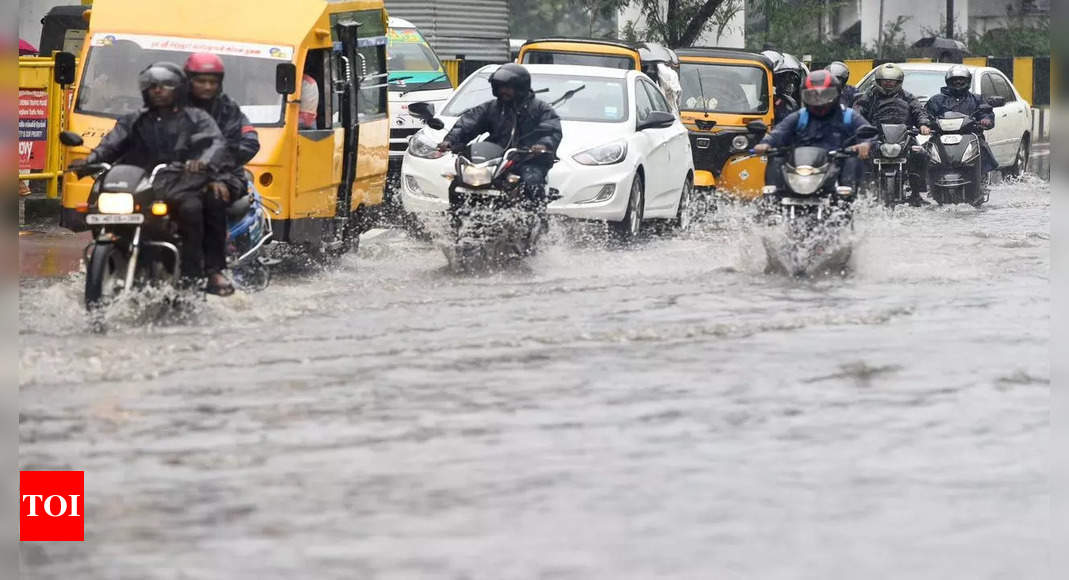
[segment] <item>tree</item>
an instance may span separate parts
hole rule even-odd
[[[726,27],[743,6],[742,0],[632,0],[629,4],[638,6],[647,26],[643,28],[633,21],[626,24],[630,35],[647,40],[660,42],[671,48],[691,46],[706,32],[716,30],[718,37],[722,35]]]
[[[551,36],[600,37],[615,37],[617,33],[616,29],[617,13],[620,8],[627,5],[631,0],[532,0],[523,2],[511,1],[510,20],[510,28],[514,38],[533,38]]]

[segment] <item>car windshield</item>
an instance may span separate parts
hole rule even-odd
[[[769,90],[766,70],[756,66],[688,63],[680,63],[680,80],[682,87],[680,106],[682,110],[702,111],[707,110],[711,112],[745,114],[766,113],[769,109]]]
[[[538,98],[548,103],[557,103],[554,108],[563,121],[622,122],[628,119],[628,108],[625,85],[622,79],[618,79],[565,75],[533,74],[532,86]],[[489,73],[480,73],[472,78],[461,87],[447,105],[442,114],[446,116],[459,116],[468,109],[493,99],[489,82]],[[568,91],[574,91],[571,97],[565,98]]]
[[[635,60],[631,57],[623,55],[612,55],[574,52],[555,52],[539,50],[531,50],[524,53],[523,64],[549,64],[568,65],[591,66],[627,70],[636,69]]]
[[[442,77],[444,71],[437,56],[418,31],[413,28],[390,28],[388,36],[387,53],[389,76],[391,83],[391,89],[398,90],[422,83],[428,83],[419,88],[428,90],[448,88],[452,86],[448,77]]]
[[[281,123],[283,112],[283,98],[275,91],[275,71],[277,63],[292,59],[292,49],[216,41],[125,35],[99,35],[94,36],[86,61],[75,110],[80,113],[116,117],[141,110],[144,103],[138,87],[138,73],[150,64],[163,61],[183,65],[192,52],[210,52],[220,55],[225,67],[224,90],[240,107],[254,125],[272,125]]]
[[[920,99],[927,99],[934,95],[939,94],[941,88],[945,86],[945,73],[940,71],[928,71],[906,70],[903,85],[903,89]],[[868,76],[859,87],[859,91],[866,92],[871,89],[875,81],[875,74]]]

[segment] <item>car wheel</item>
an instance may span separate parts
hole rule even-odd
[[[1019,145],[1014,164],[1007,169],[1003,170],[1003,177],[1013,177],[1018,178],[1027,172],[1030,155],[1030,140],[1028,136],[1024,134]]]
[[[680,196],[679,207],[674,225],[680,231],[686,231],[696,222],[698,206],[695,199],[694,190],[692,179],[688,176],[685,181]]]
[[[644,186],[641,174],[636,174],[633,180],[629,196],[628,205],[622,220],[618,222],[611,222],[610,224],[617,238],[626,242],[634,240],[640,234],[644,210]]]

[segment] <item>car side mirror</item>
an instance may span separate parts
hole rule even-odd
[[[880,135],[880,131],[875,127],[871,125],[864,125],[856,131],[856,135],[858,139],[866,140],[875,138]]]
[[[64,86],[68,86],[74,83],[76,74],[76,60],[73,54],[66,52],[59,52],[55,54],[54,61],[53,78],[55,83]]]
[[[762,121],[758,120],[754,120],[747,123],[746,127],[749,132],[759,136],[762,136],[767,133],[768,129],[767,125]]]
[[[670,113],[662,111],[651,111],[645,120],[639,122],[637,128],[640,131],[648,129],[661,128],[666,128],[672,126],[676,120],[675,116]]]
[[[62,131],[59,135],[59,139],[62,144],[69,147],[75,147],[83,145],[84,141],[82,137],[77,133],[70,131]]]
[[[433,118],[426,121],[426,125],[432,129],[439,130],[444,129],[445,125],[443,121],[437,118]]]
[[[433,104],[422,102],[409,103],[408,109],[409,113],[417,117],[426,122],[435,117],[435,108]]]
[[[988,114],[993,112],[993,106],[988,103],[982,103],[977,107],[977,112]]]
[[[276,93],[283,95],[293,95],[296,91],[296,76],[297,72],[296,67],[293,63],[283,62],[276,65]]]
[[[987,102],[992,108],[996,108],[1000,107],[1005,106],[1006,102],[1005,97],[999,96],[992,96],[987,98]]]

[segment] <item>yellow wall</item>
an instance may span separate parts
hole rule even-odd
[[[1032,104],[1033,101],[1034,73],[1033,69],[1035,60],[1031,57],[1019,57],[1014,59],[1013,76],[1012,81],[1017,89],[1025,100]]]
[[[874,61],[870,59],[861,59],[857,60],[850,60],[844,61],[850,71],[850,76],[849,83],[856,86],[866,74],[868,74],[874,67]]]

